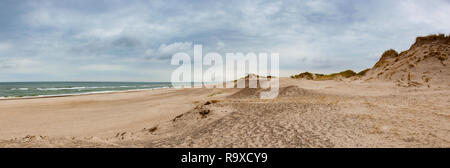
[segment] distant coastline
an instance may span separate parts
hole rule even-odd
[[[33,96],[15,97],[0,97],[0,101],[5,100],[14,100],[31,99],[50,98],[64,97],[79,96],[88,95],[101,94],[120,93],[134,92],[145,91],[155,90],[162,89],[168,89],[173,87],[160,87],[162,88],[158,88],[140,89],[131,90],[113,91],[94,92],[90,92],[75,94],[69,94],[51,95],[45,95]]]
[[[82,95],[109,93],[152,90],[156,89],[171,88],[172,84],[168,82],[0,82],[0,100],[23,99],[45,98],[52,97],[62,97]]]

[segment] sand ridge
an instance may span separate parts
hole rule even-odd
[[[259,92],[247,92],[249,88],[239,89],[192,89],[136,92],[131,95],[124,93],[90,96],[80,96],[55,100],[58,103],[86,101],[93,98],[103,103],[111,101],[109,105],[117,104],[116,99],[124,101],[129,98],[140,103],[132,104],[136,107],[132,110],[141,115],[129,114],[140,117],[127,118],[116,113],[102,113],[102,109],[88,111],[93,116],[106,116],[112,127],[104,127],[101,119],[74,121],[74,125],[88,126],[91,131],[77,133],[77,129],[72,127],[64,122],[40,128],[34,128],[34,132],[25,132],[20,135],[13,134],[24,129],[17,127],[7,131],[2,130],[0,146],[5,147],[450,147],[450,110],[450,93],[448,89],[416,89],[399,87],[393,84],[349,81],[312,81],[280,78],[280,96],[272,100],[259,99],[255,95]],[[32,112],[39,113],[32,110],[40,105],[44,106],[51,99],[35,99],[30,105]],[[60,136],[54,132],[52,136],[44,132],[55,128],[50,127],[66,128],[60,131]],[[67,106],[52,105],[53,113],[67,110]],[[78,108],[78,112],[67,118],[86,115],[83,108]],[[156,120],[149,114],[153,111],[162,116]],[[246,98],[234,98],[235,94],[248,94]],[[4,114],[2,120],[18,120]],[[10,139],[6,136],[8,132],[14,136]],[[165,101],[170,101],[178,103],[163,104]],[[82,105],[94,107],[96,103]],[[118,113],[122,113],[122,108],[116,108]],[[130,124],[120,124],[125,119]],[[20,101],[16,105],[27,105]],[[10,104],[10,110],[16,109]],[[174,110],[166,114],[161,112]],[[1,122],[4,129],[6,122]],[[158,102],[150,98],[162,100]],[[144,114],[150,115],[143,118]],[[139,94],[142,98],[136,98]],[[151,111],[142,110],[146,108]]]
[[[280,83],[278,97],[274,99],[260,99],[259,95],[264,89],[258,87],[237,89],[210,88],[184,89],[164,89],[145,91],[31,99],[5,100],[0,101],[0,147],[291,147],[295,148],[330,147],[450,147],[450,63],[448,58],[450,46],[450,37],[438,35],[423,37],[419,37],[410,49],[399,54],[391,49],[385,52],[378,63],[363,75],[347,77],[341,75],[356,75],[348,71],[331,76],[333,80],[325,80],[278,78]],[[233,83],[248,82],[249,78],[243,78]],[[306,74],[300,76],[310,76]]]

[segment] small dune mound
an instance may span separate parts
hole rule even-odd
[[[185,120],[202,119],[206,118],[214,111],[211,106],[220,102],[220,100],[210,100],[208,101],[204,102],[206,103],[199,104],[196,106],[191,110],[185,113],[179,115],[172,119],[173,122],[175,122],[179,120]]]
[[[248,74],[248,75],[240,79],[234,81],[234,87],[236,88],[240,87],[245,88],[260,88],[263,83],[264,85],[264,82],[259,80],[270,80],[273,78],[277,78],[273,76],[266,76],[266,77],[258,75],[252,74]],[[252,83],[252,87],[250,87],[250,83]]]
[[[399,53],[392,49],[384,52],[379,61],[375,64],[371,70],[367,71],[364,80],[368,81],[373,80],[383,80],[396,82],[398,86],[411,87],[420,87],[447,86],[450,84],[450,59],[448,59],[450,52],[450,36],[441,35],[432,35],[424,37],[418,37],[410,49]]]
[[[295,86],[286,86],[288,87],[283,87],[279,89],[278,96],[278,98],[283,97],[295,97],[310,96],[317,95],[315,92]],[[254,88],[244,88],[239,91],[235,93],[232,95],[228,96],[228,98],[237,99],[253,99],[260,98],[260,94],[264,91],[268,91],[268,89]]]
[[[259,98],[260,94],[260,92],[264,89],[258,88],[242,88],[241,90],[237,92],[232,95],[228,96],[228,98],[235,99],[246,99],[255,98]]]
[[[277,97],[298,97],[307,96],[311,96],[318,95],[315,92],[305,89],[297,87],[298,86],[288,86],[286,87],[280,88],[279,92],[279,96]]]
[[[263,77],[258,75],[250,74],[245,77],[234,81],[234,87],[237,88],[242,88],[241,90],[236,93],[232,95],[228,96],[228,98],[233,98],[237,99],[241,98],[244,99],[255,98],[259,98],[260,96],[261,91],[268,90],[266,89],[262,89],[262,86],[270,87],[270,83],[272,79],[273,78],[277,78],[272,76]]]
[[[378,62],[374,65],[372,69],[375,69],[380,67],[385,66],[386,62],[389,62],[390,59],[395,59],[399,56],[398,52],[392,49],[388,49],[390,50],[385,51],[382,55]]]

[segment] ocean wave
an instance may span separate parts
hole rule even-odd
[[[138,86],[121,86],[119,87],[123,88],[136,87]]]
[[[23,90],[21,91],[29,90],[29,88],[13,88],[10,90]]]
[[[118,93],[122,92],[139,91],[154,90],[159,89],[172,88],[171,87],[164,87],[149,88],[139,89],[121,90],[114,90],[98,91],[86,92],[80,93],[76,93],[58,94],[46,95],[28,96],[8,96],[4,97],[0,96],[0,99],[7,99],[26,98],[36,98],[55,97],[67,96],[86,95],[96,94],[109,93]]]
[[[71,87],[55,88],[36,88],[37,90],[44,91],[51,91],[68,90],[80,90],[97,89],[111,89],[127,87],[129,86],[102,86],[88,87],[82,86],[84,87]]]

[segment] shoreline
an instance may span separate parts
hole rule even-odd
[[[157,88],[139,89],[126,90],[108,91],[99,91],[80,93],[67,94],[49,95],[43,95],[33,96],[15,97],[0,97],[0,101],[15,100],[37,99],[46,98],[68,97],[77,96],[91,95],[102,94],[124,93],[133,92],[148,91],[153,90],[168,89],[175,88],[173,87],[159,87]]]
[[[27,135],[57,138],[72,137],[98,137],[103,138],[114,137],[117,133],[125,131],[136,131],[153,127],[171,119],[187,111],[193,107],[193,102],[207,98],[211,91],[210,89],[196,89],[152,88],[154,89],[124,91],[104,93],[98,93],[86,95],[69,95],[63,96],[5,99],[0,102],[0,141],[26,137]]]
[[[57,94],[48,95],[28,96],[16,97],[10,96],[8,97],[0,96],[0,101],[13,100],[33,99],[48,98],[67,97],[76,96],[89,95],[102,94],[121,93],[133,92],[146,91],[154,90],[167,89],[176,88],[176,86],[166,86],[162,87],[148,88],[143,89],[139,89],[121,90],[114,90],[96,91],[80,93]],[[201,84],[202,88],[205,88],[206,85],[215,85],[213,84]],[[200,85],[192,85],[191,88],[194,88]]]

